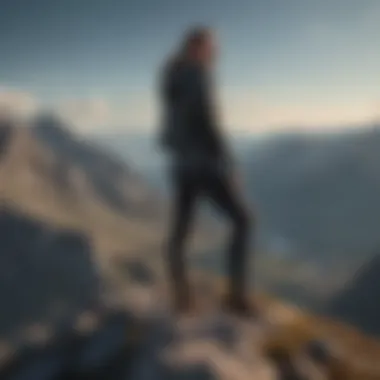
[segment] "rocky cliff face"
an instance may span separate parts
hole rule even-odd
[[[99,302],[105,278],[111,279],[113,274],[112,259],[122,253],[126,255],[146,251],[144,244],[157,244],[152,226],[157,224],[159,212],[158,202],[149,187],[121,161],[110,157],[104,152],[83,142],[70,133],[54,119],[39,120],[32,126],[20,126],[8,121],[0,122],[0,240],[1,250],[0,303],[5,306],[0,317],[0,336],[12,336],[26,324],[36,323],[53,317],[73,315]]]
[[[101,294],[101,280],[95,263],[92,249],[88,240],[85,235],[72,231],[67,231],[53,228],[44,222],[37,220],[14,211],[4,206],[0,213],[0,239],[1,243],[0,266],[0,300],[2,307],[2,312],[0,318],[0,337],[14,338],[24,326],[45,321],[61,323],[68,318],[73,318],[82,311],[99,305]]]

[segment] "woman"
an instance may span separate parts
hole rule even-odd
[[[213,102],[211,77],[217,50],[214,36],[208,28],[196,28],[187,34],[179,51],[166,65],[161,78],[161,96],[163,101],[164,123],[161,137],[161,144],[170,155],[172,160],[171,171],[174,187],[174,213],[168,247],[168,262],[170,278],[172,282],[174,307],[179,312],[187,311],[193,307],[192,299],[184,263],[184,245],[193,216],[195,204],[200,196],[206,196],[233,222],[233,234],[228,257],[229,291],[223,304],[228,310],[241,314],[251,314],[252,310],[248,303],[245,269],[247,264],[250,219],[242,203],[235,184],[232,158],[219,129]]]

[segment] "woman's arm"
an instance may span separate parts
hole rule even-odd
[[[207,148],[209,153],[222,160],[222,161],[230,163],[232,159],[225,140],[223,136],[215,114],[214,105],[214,100],[212,96],[210,81],[206,71],[200,67],[194,67],[188,80],[189,80],[191,109],[193,113],[193,118],[194,133],[198,133],[197,140],[204,142]]]

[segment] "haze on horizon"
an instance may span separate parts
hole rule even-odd
[[[155,88],[157,70],[167,55],[175,46],[183,31],[192,24],[205,23],[217,29],[222,48],[221,61],[218,72],[221,92],[222,116],[226,127],[232,132],[240,131],[255,132],[286,130],[293,128],[304,130],[329,130],[333,127],[350,127],[360,123],[368,123],[380,118],[380,52],[378,48],[380,32],[380,2],[376,0],[321,0],[317,2],[298,0],[238,0],[234,2],[223,0],[180,2],[173,0],[142,0],[138,2],[119,0],[67,0],[60,2],[45,0],[3,0],[0,16],[0,50],[2,58],[0,69],[0,106],[22,114],[29,114],[41,107],[51,107],[83,131],[152,131],[158,121]]]

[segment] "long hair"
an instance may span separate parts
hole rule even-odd
[[[209,37],[211,33],[211,29],[207,27],[203,26],[198,26],[190,29],[186,32],[176,52],[171,56],[169,58],[166,63],[166,69],[172,69],[179,66],[184,63],[190,58],[190,54],[192,49],[202,44]]]

